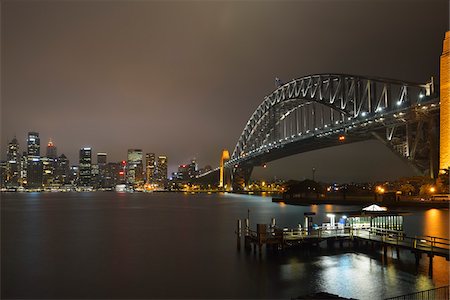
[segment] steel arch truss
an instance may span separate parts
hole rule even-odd
[[[247,160],[251,157],[255,157],[283,144],[295,142],[313,136],[320,137],[346,128],[350,128],[356,124],[369,120],[379,120],[424,103],[434,96],[433,83],[419,84],[386,79],[337,74],[322,74],[307,76],[293,80],[277,89],[271,94],[265,98],[252,115],[239,138],[228,165],[233,166]]]

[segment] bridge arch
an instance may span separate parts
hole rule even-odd
[[[425,104],[435,97],[433,83],[414,83],[390,79],[341,74],[319,74],[305,76],[291,81],[281,86],[264,98],[262,102],[255,110],[246,124],[240,136],[232,154],[226,166],[233,169],[233,174],[237,179],[240,173],[249,178],[253,166],[264,161],[263,156],[267,160],[275,157],[270,158],[268,154],[309,139],[326,137],[337,133],[344,132],[356,127],[364,126],[372,128],[374,122],[379,127],[385,127],[401,122],[407,112],[412,108]]]

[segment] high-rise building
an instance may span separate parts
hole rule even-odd
[[[107,157],[107,153],[102,153],[104,152],[100,153],[97,153],[98,176],[98,185],[103,188],[107,187],[106,184],[106,177]]]
[[[146,156],[146,183],[151,184],[155,183],[155,154],[153,153],[147,153]]]
[[[56,159],[48,157],[42,157],[41,159],[43,167],[43,185],[47,187],[52,185],[54,182],[54,172],[56,163]]]
[[[27,182],[27,152],[25,151],[23,151],[20,162],[20,186],[25,187]]]
[[[116,185],[124,183],[123,179],[125,174],[123,164],[119,162],[119,163],[110,162],[106,164],[105,176],[105,180],[104,187],[107,188],[114,188]]]
[[[92,184],[91,180],[92,178],[91,170],[92,160],[92,149],[88,147],[85,147],[80,149],[79,162],[79,185],[82,186],[91,186]]]
[[[69,182],[74,185],[78,183],[79,181],[79,166],[70,166],[69,171]]]
[[[2,188],[6,188],[7,174],[7,162],[5,161],[0,161],[0,187]]]
[[[143,184],[143,166],[142,162],[143,158],[142,150],[140,149],[130,149],[128,150],[127,161],[127,183],[132,186],[141,185]]]
[[[163,186],[166,184],[167,180],[168,170],[167,165],[168,167],[168,161],[166,156],[160,155],[162,156],[158,156],[156,177],[158,184],[162,185]]]
[[[41,160],[40,155],[40,140],[38,132],[29,132],[27,142],[27,188],[42,188],[42,177],[43,169]]]
[[[46,153],[46,157],[54,159],[58,158],[57,157],[57,148],[53,143],[51,139],[50,139],[47,145]]]
[[[65,155],[61,154],[57,159],[56,161],[55,174],[55,182],[61,185],[68,184],[70,181],[70,170],[69,161]]]
[[[176,173],[176,177],[175,179],[182,181],[188,181],[189,177],[189,166],[191,165],[183,164],[178,166],[178,172]]]
[[[6,168],[6,187],[15,188],[19,187],[20,179],[20,166],[19,145],[17,139],[14,137],[8,145],[7,155]]]
[[[198,169],[198,166],[195,159],[192,159],[190,165],[189,163],[188,172],[188,177],[191,179],[196,177]]]

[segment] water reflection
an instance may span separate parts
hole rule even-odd
[[[448,283],[448,261],[435,257],[433,280],[427,277],[427,259],[422,259],[419,274],[415,274],[414,261],[410,253],[402,252],[399,259],[382,260],[379,249],[361,249],[356,253],[350,250],[323,251],[319,248],[308,251],[295,250],[271,256],[246,255],[244,251],[236,253],[236,238],[233,232],[236,226],[236,219],[245,219],[249,208],[252,228],[258,223],[269,223],[273,216],[279,226],[292,228],[303,222],[305,212],[316,212],[314,223],[320,224],[326,220],[326,212],[358,209],[358,207],[341,207],[333,205],[294,206],[272,203],[270,197],[264,197],[230,194],[201,195],[158,193],[149,194],[85,193],[12,195],[2,200],[2,267],[2,286],[6,286],[9,298],[259,298],[291,298],[310,293],[323,291],[360,299],[376,299],[395,296]],[[448,211],[444,210],[415,212],[405,217],[405,226],[418,235],[423,234],[448,236]]]
[[[430,209],[424,212],[424,235],[434,236],[448,238],[449,219],[448,218],[448,210],[434,209]]]

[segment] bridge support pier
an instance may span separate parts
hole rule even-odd
[[[417,252],[415,252],[415,261],[416,269],[418,268],[420,263],[421,253]]]
[[[431,279],[433,276],[433,259],[434,255],[432,254],[428,254],[429,260],[429,268],[428,272],[429,270],[428,274]]]
[[[396,247],[396,255],[397,259],[400,259],[400,252],[399,247]]]

